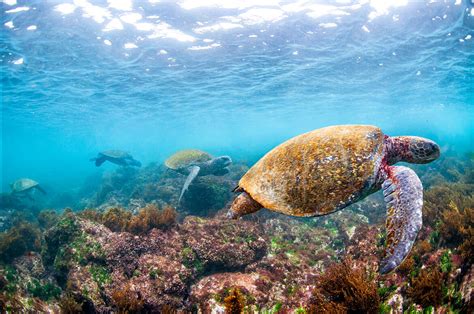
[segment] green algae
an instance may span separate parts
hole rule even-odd
[[[101,289],[105,284],[112,282],[112,279],[109,271],[106,267],[102,266],[96,266],[94,265],[89,268],[90,275],[91,273],[92,278],[97,284]]]
[[[448,250],[444,252],[440,259],[440,268],[443,273],[450,272],[452,268],[451,256],[451,252],[452,251]]]
[[[34,297],[40,298],[40,299],[44,301],[48,301],[52,299],[59,299],[59,298],[61,294],[61,289],[56,285],[49,282],[44,283],[43,285],[39,280],[35,279],[32,279],[27,285],[27,291]]]
[[[383,303],[381,303],[379,309],[379,313],[382,314],[387,314],[391,313],[392,308],[391,307],[390,305]]]
[[[190,247],[185,247],[181,252],[182,262],[185,267],[189,269],[194,269],[198,275],[204,273],[204,263]]]
[[[389,295],[397,289],[397,286],[393,285],[389,286],[383,286],[378,288],[377,291],[378,295],[383,299],[387,298]]]
[[[18,287],[17,287],[19,279],[15,268],[9,265],[6,265],[4,269],[4,278],[5,278],[7,282],[5,286],[4,285],[3,290],[9,294],[13,294],[17,291]]]
[[[154,267],[149,271],[149,275],[150,279],[154,279],[153,280],[158,278],[162,273],[162,271],[161,270]]]

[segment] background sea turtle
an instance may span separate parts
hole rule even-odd
[[[176,152],[165,161],[165,166],[182,174],[188,175],[181,192],[178,202],[179,203],[186,190],[187,190],[192,181],[198,176],[215,175],[221,176],[229,172],[228,166],[233,162],[229,156],[222,156],[214,158],[208,153],[198,150],[191,149],[189,150],[184,150]]]
[[[96,158],[91,158],[90,161],[95,161],[95,165],[98,167],[102,165],[106,161],[122,166],[132,166],[141,167],[141,163],[133,158],[129,153],[119,150],[109,150],[100,152]]]
[[[422,224],[423,187],[419,179],[412,169],[402,166],[391,166],[400,161],[415,163],[428,163],[438,158],[440,154],[439,146],[432,141],[424,138],[411,136],[387,137],[377,126],[345,125],[322,128],[297,136],[281,144],[269,152],[262,158],[242,177],[236,190],[243,192],[234,201],[228,214],[229,218],[236,218],[256,211],[263,207],[284,214],[296,216],[317,216],[332,213],[360,200],[382,188],[387,209],[386,227],[387,233],[385,257],[381,263],[380,271],[385,274],[398,266],[408,254]]]
[[[39,183],[31,179],[27,178],[21,178],[10,184],[11,189],[11,193],[14,195],[18,195],[25,196],[31,199],[32,199],[30,192],[34,190],[35,189],[40,191],[44,194],[46,194],[46,192],[39,184]]]

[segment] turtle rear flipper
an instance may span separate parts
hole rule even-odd
[[[193,180],[195,179],[198,174],[200,170],[200,167],[196,166],[193,166],[189,168],[189,174],[184,184],[179,198],[178,203],[179,204],[184,194]]]
[[[399,266],[409,253],[422,225],[423,188],[420,180],[414,171],[409,168],[401,166],[391,166],[389,170],[388,178],[383,182],[382,187],[387,210],[386,227],[386,245],[385,256],[381,263],[380,270],[381,273],[387,273]]]

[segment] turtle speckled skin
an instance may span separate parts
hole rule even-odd
[[[186,180],[179,197],[178,204],[191,183],[197,176],[216,175],[223,175],[229,172],[227,167],[233,162],[229,156],[222,156],[213,158],[210,154],[199,150],[191,149],[176,152],[165,161],[165,165],[169,168],[187,176]]]
[[[102,165],[106,161],[122,166],[130,166],[141,167],[141,162],[133,158],[129,153],[119,150],[106,150],[108,151],[103,151],[99,153],[97,157],[89,159],[91,161],[95,161],[95,165],[98,167]]]
[[[44,194],[46,194],[46,192],[39,184],[39,183],[34,180],[27,178],[21,178],[10,184],[12,194],[15,195],[25,196],[31,199],[32,198],[30,194],[30,192],[34,190],[38,190]]]
[[[303,217],[326,215],[346,207],[383,188],[387,211],[386,227],[387,231],[386,253],[380,269],[383,274],[389,272],[398,266],[408,254],[422,225],[423,188],[419,179],[412,169],[402,166],[392,166],[400,161],[412,163],[428,163],[438,158],[440,153],[439,146],[431,140],[413,136],[388,137],[378,127],[362,125],[342,125],[318,129],[295,137],[281,144],[269,152],[262,158],[242,177],[235,191],[242,192],[234,201],[228,214],[229,218],[237,218],[264,208],[284,214]]]

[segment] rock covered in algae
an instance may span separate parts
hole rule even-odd
[[[266,242],[263,238],[263,232],[256,223],[242,221],[236,224],[226,220],[212,220],[189,217],[180,225],[166,230],[154,229],[147,233],[136,235],[125,232],[113,232],[102,224],[69,214],[64,217],[52,228],[45,233],[46,247],[44,255],[49,265],[53,268],[59,283],[77,300],[87,308],[97,311],[106,311],[123,306],[131,300],[119,299],[129,290],[138,292],[141,300],[135,300],[146,308],[159,310],[166,306],[183,309],[189,306],[186,296],[189,294],[191,284],[203,275],[216,271],[241,269],[250,264],[259,260],[266,252]]]
[[[419,234],[411,253],[398,269],[387,275],[379,275],[377,262],[381,256],[384,242],[384,227],[377,216],[386,210],[380,202],[361,202],[342,213],[320,218],[294,219],[265,211],[235,222],[192,217],[164,229],[146,229],[136,235],[126,232],[127,228],[115,228],[112,219],[106,222],[102,220],[106,215],[99,212],[90,212],[79,215],[67,213],[53,219],[51,223],[41,223],[42,241],[41,253],[28,252],[0,266],[0,306],[18,311],[26,309],[32,312],[53,312],[73,306],[84,312],[156,312],[177,311],[225,312],[228,301],[237,294],[248,312],[312,313],[311,301],[320,301],[327,308],[343,310],[348,304],[347,300],[334,300],[330,289],[322,290],[321,282],[328,270],[349,257],[351,269],[374,283],[380,299],[380,313],[430,310],[434,307],[435,313],[471,313],[473,309],[473,271],[468,238],[472,231],[473,183],[467,179],[468,171],[457,169],[461,176],[456,183],[436,183],[425,192],[426,199],[423,218],[427,222]],[[361,289],[338,279],[337,290]],[[327,276],[324,282],[335,282],[336,277]],[[423,293],[417,293],[409,288],[417,286]],[[365,298],[353,298],[356,306]],[[427,268],[438,275],[427,276]],[[438,284],[435,288],[431,283],[434,278]],[[138,207],[142,201],[133,201]],[[169,176],[168,180],[180,180]],[[369,224],[363,216],[369,216]]]

